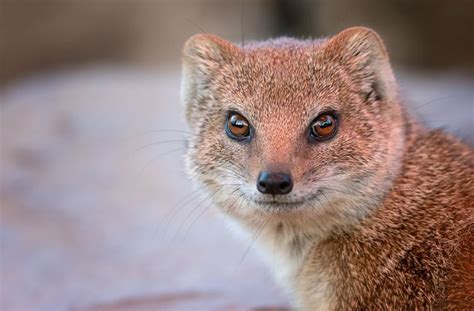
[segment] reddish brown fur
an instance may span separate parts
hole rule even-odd
[[[473,308],[474,289],[473,268],[473,222],[472,203],[474,199],[472,180],[473,168],[472,153],[467,147],[440,132],[434,132],[418,136],[408,149],[402,175],[395,181],[391,192],[376,211],[356,227],[352,233],[335,235],[319,245],[312,250],[311,260],[321,260],[328,263],[333,275],[336,286],[335,294],[338,298],[337,309],[378,309],[382,306],[388,306],[392,309],[433,309],[468,310]],[[311,275],[312,267],[310,261],[302,271],[300,286],[304,288],[310,285],[305,275]]]
[[[188,122],[195,135],[191,136],[187,162],[190,174],[206,187],[216,204],[247,230],[256,230],[261,248],[267,251],[273,248],[279,262],[280,280],[294,296],[296,306],[306,310],[321,309],[474,309],[473,252],[473,172],[474,158],[471,150],[455,139],[438,131],[430,132],[414,123],[398,100],[395,82],[383,43],[373,31],[360,27],[349,29],[328,40],[304,41],[281,39],[247,45],[243,48],[211,35],[197,35],[186,43],[184,54],[183,98]],[[256,192],[255,181],[260,171],[270,167],[291,171],[295,186],[290,194],[272,199]],[[306,138],[309,124],[321,112],[328,109],[336,111],[340,117],[340,125],[337,135],[328,142],[310,143]],[[223,127],[228,111],[238,111],[246,117],[255,129],[255,135],[250,143],[237,142],[226,137]]]

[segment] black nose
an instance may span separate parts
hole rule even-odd
[[[287,194],[292,191],[293,185],[291,175],[286,173],[275,173],[264,171],[262,171],[259,176],[257,180],[257,188],[259,192],[266,194],[270,194],[274,195],[281,194]]]

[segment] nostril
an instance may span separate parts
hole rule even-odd
[[[290,183],[288,182],[282,182],[280,185],[280,189],[283,190],[284,190],[290,187]]]
[[[259,175],[257,182],[257,190],[260,192],[265,194],[271,191],[272,186],[271,183],[270,177],[268,173],[264,171],[262,171]]]

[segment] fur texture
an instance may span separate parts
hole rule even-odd
[[[348,29],[329,39],[303,41],[285,38],[238,46],[212,35],[197,35],[189,39],[184,47],[182,95],[188,123],[192,131],[187,158],[188,172],[207,190],[218,207],[252,234],[268,258],[276,263],[277,277],[294,299],[295,306],[304,310],[391,309],[474,309],[474,291],[474,218],[473,152],[466,145],[439,131],[430,132],[412,120],[398,98],[395,80],[384,45],[378,35],[370,29],[357,27]],[[295,182],[291,194],[271,196],[258,193],[255,180],[261,170],[276,167],[290,171]],[[307,140],[308,128],[318,114],[329,109],[339,116],[338,134],[328,142],[312,142]],[[229,111],[237,111],[247,118],[254,130],[254,136],[250,142],[233,141],[226,136],[224,126]]]

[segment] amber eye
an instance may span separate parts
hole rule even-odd
[[[234,139],[241,140],[246,138],[249,137],[250,131],[250,127],[249,123],[246,118],[239,114],[234,112],[233,112],[229,114],[226,124],[226,132],[228,136]]]
[[[331,138],[336,134],[338,125],[337,120],[334,114],[326,112],[321,114],[315,119],[311,125],[310,129],[310,133],[311,137],[317,140],[325,140]]]

